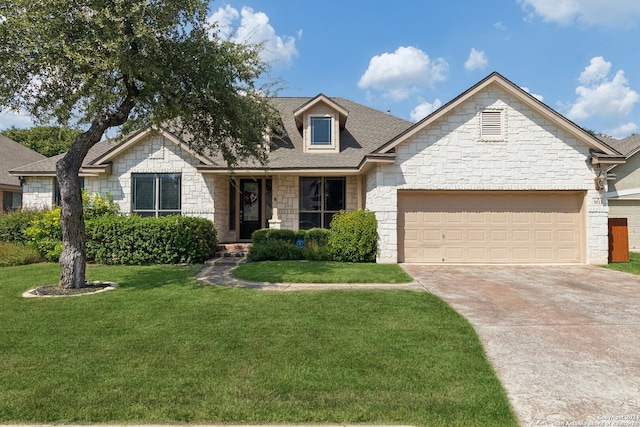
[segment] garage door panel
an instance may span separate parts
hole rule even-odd
[[[585,192],[572,191],[560,192],[533,191],[507,192],[461,192],[401,191],[398,196],[399,236],[406,236],[406,241],[399,241],[399,262],[448,262],[505,263],[582,262],[584,233],[582,206]],[[404,212],[410,208],[412,213],[408,215]]]

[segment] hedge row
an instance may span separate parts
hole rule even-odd
[[[107,215],[87,221],[87,258],[103,264],[124,264],[128,265],[201,263],[213,256],[217,245],[217,234],[212,222],[202,218],[173,215],[159,218],[149,217],[143,218],[135,215],[127,217]]]
[[[302,231],[267,229],[258,230],[252,234],[252,243],[248,255],[249,261],[284,260],[306,259],[311,260],[333,260],[343,262],[375,262],[377,251],[377,221],[373,212],[358,210],[356,211],[342,211],[333,217],[329,230],[318,228]]]
[[[99,212],[89,209],[85,219],[87,260],[107,264],[163,264],[200,263],[214,256],[217,245],[217,234],[212,222],[207,219],[174,215],[160,218],[118,215],[94,199],[91,203]],[[56,262],[62,250],[62,237],[60,227],[60,209],[56,208],[49,211],[19,211],[0,215],[0,241],[10,243],[28,243],[36,249],[46,261]]]

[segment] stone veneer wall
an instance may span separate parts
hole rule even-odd
[[[380,165],[367,175],[367,208],[376,212],[380,237],[379,262],[397,262],[398,237],[397,222],[397,190],[406,189],[447,190],[586,190],[584,206],[586,217],[586,233],[585,262],[594,264],[607,263],[608,253],[607,219],[608,207],[603,192],[595,191],[594,180],[597,174],[587,163],[589,148],[525,105],[498,88],[489,87],[396,148],[397,156],[395,165]],[[479,112],[486,108],[499,108],[506,113],[506,138],[502,141],[484,141],[479,138]]]
[[[280,227],[283,229],[297,230],[299,223],[299,181],[297,176],[283,175],[273,176],[272,183],[273,201],[272,206],[278,209],[278,216],[282,222]]]
[[[23,208],[40,209],[44,209],[51,208],[53,204],[53,199],[54,177],[26,177],[23,187]]]

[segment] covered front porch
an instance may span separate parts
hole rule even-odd
[[[214,174],[215,197],[214,222],[218,231],[218,239],[220,243],[250,242],[252,233],[256,230],[269,227],[295,230],[319,227],[328,228],[333,215],[341,210],[352,210],[364,207],[364,192],[362,175],[331,175],[269,174],[239,173]]]

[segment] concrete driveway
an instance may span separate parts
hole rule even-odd
[[[640,277],[592,266],[469,266],[407,265],[402,267],[431,292],[441,297],[472,323],[480,337],[489,358],[507,392],[510,401],[523,426],[640,426]]]

